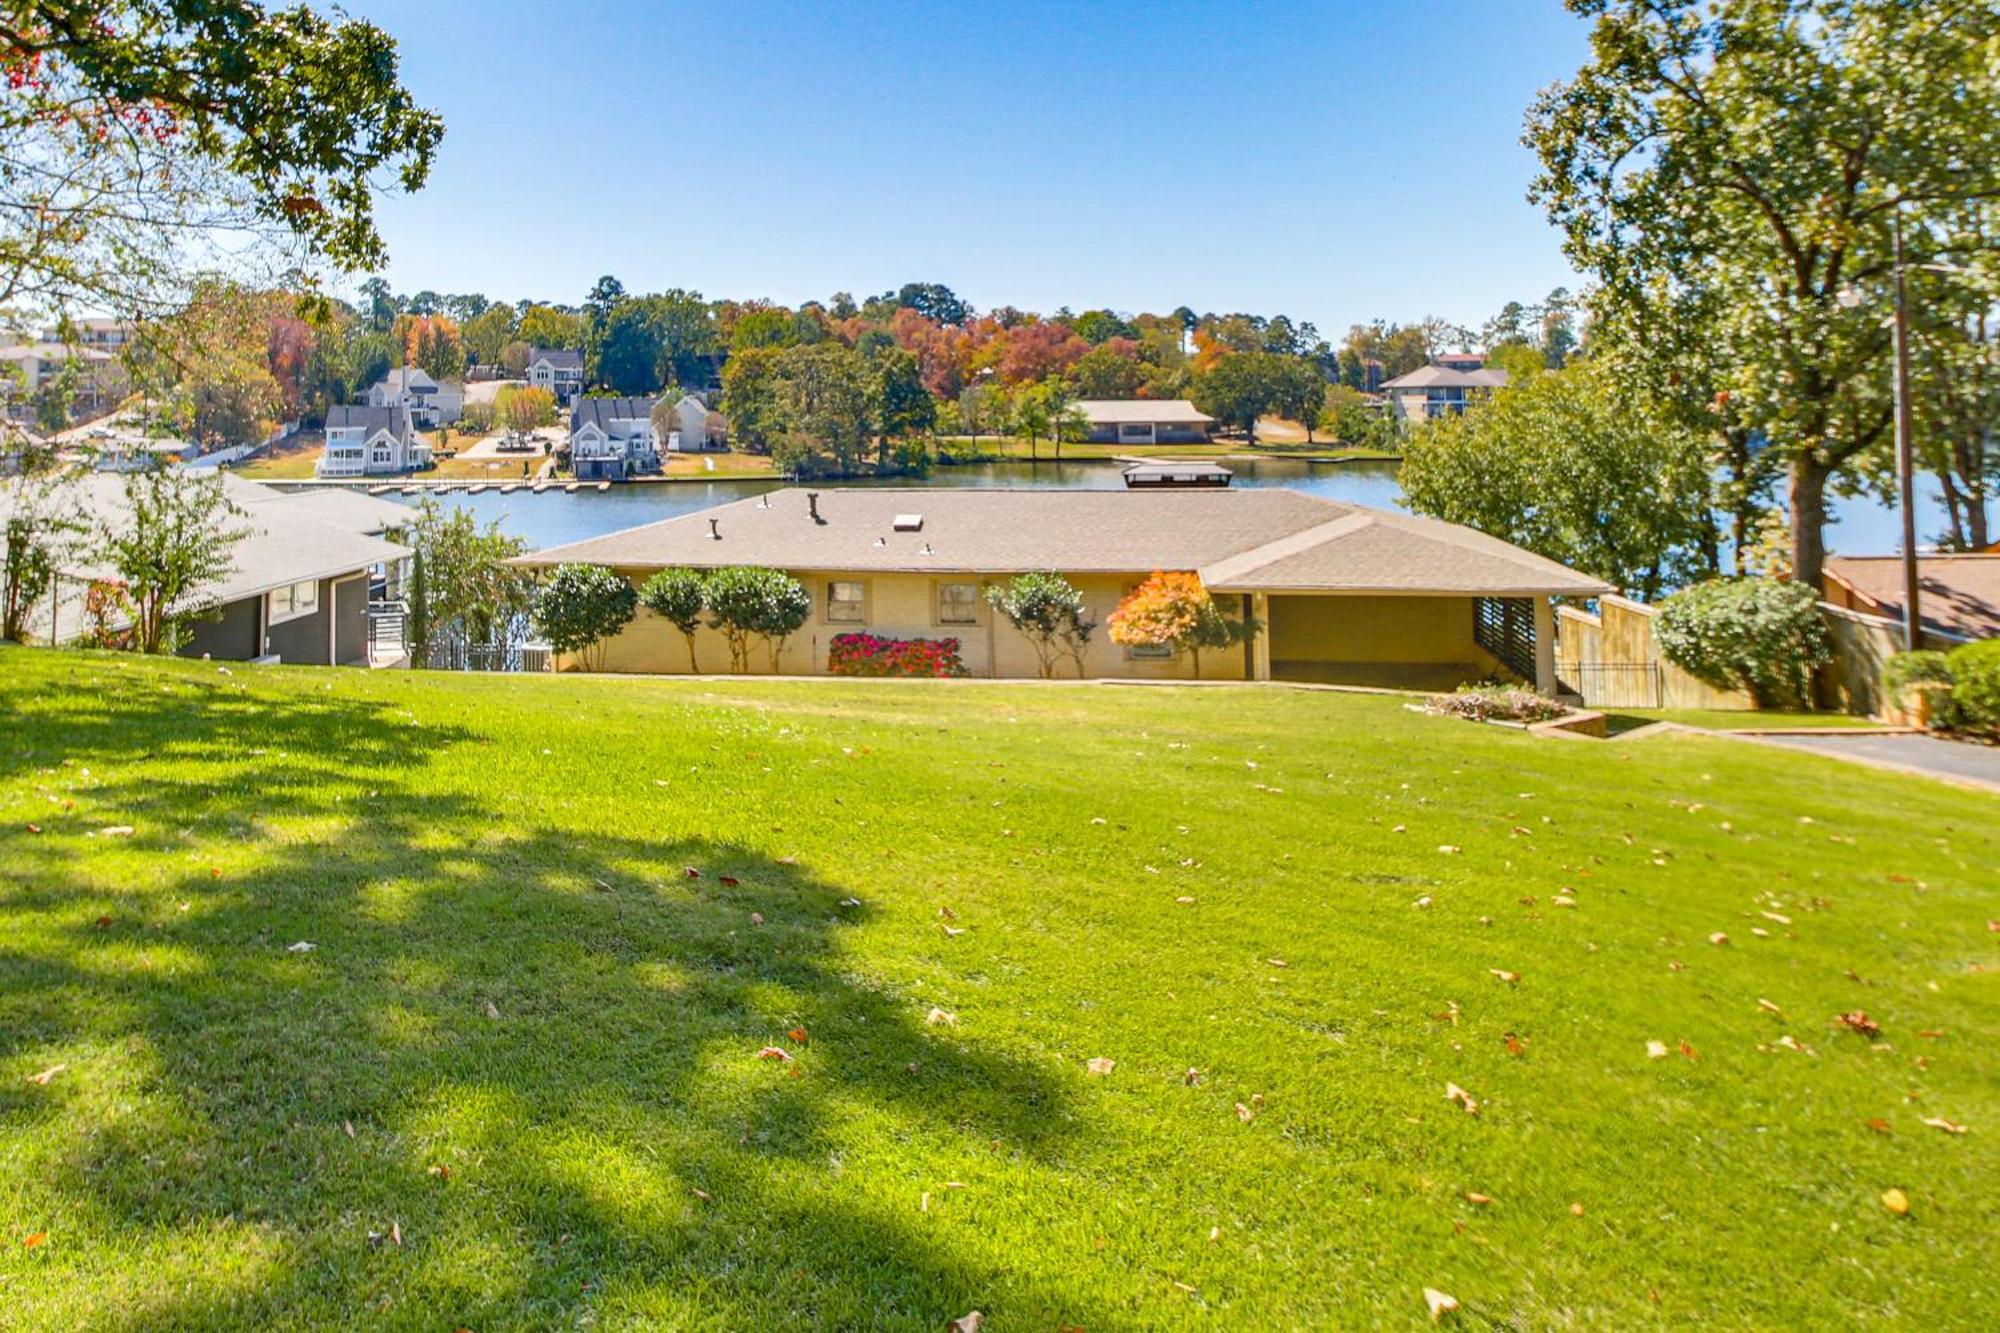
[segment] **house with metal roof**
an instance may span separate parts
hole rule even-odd
[[[239,535],[230,548],[230,569],[222,578],[198,590],[184,607],[204,612],[180,655],[225,660],[266,660],[321,665],[367,665],[370,661],[369,607],[371,583],[394,579],[412,552],[378,534],[394,530],[397,505],[357,495],[332,505],[319,492],[285,493],[224,474],[206,474],[200,483],[220,486],[236,511],[224,523]],[[64,644],[82,640],[89,628],[85,612],[91,582],[116,578],[116,573],[86,540],[63,561],[50,594],[37,605],[28,625],[31,643]],[[95,532],[118,531],[132,522],[125,477],[97,472],[70,475],[60,483],[61,508],[76,514]],[[19,486],[0,489],[0,525],[28,492]]]
[[[656,397],[581,397],[574,402],[570,416],[568,444],[572,469],[579,480],[622,481],[660,471],[659,447],[652,414],[659,401]]]
[[[1433,363],[1383,383],[1381,389],[1390,405],[1393,416],[1400,423],[1416,423],[1443,416],[1460,414],[1508,383],[1507,371],[1496,368],[1464,369],[1462,365]]]
[[[535,553],[517,563],[545,568],[573,562],[608,566],[638,585],[660,568],[756,565],[788,570],[808,587],[814,606],[812,622],[787,645],[778,668],[787,675],[824,673],[833,637],[851,631],[889,637],[955,637],[974,676],[1031,677],[1039,673],[1032,646],[987,604],[984,590],[1021,572],[1049,570],[1069,578],[1100,625],[1129,591],[1156,570],[1194,571],[1227,611],[1258,623],[1240,658],[1202,663],[1205,676],[1439,688],[1491,676],[1509,676],[1554,691],[1553,597],[1589,598],[1612,590],[1602,581],[1465,527],[1276,489],[1043,490],[790,489]],[[675,673],[689,668],[688,648],[678,630],[644,610],[604,651],[605,670]],[[1081,669],[1089,677],[1183,678],[1193,674],[1192,662],[1118,645],[1099,632],[1088,646]],[[705,628],[697,637],[696,660],[704,671],[726,671],[730,660],[722,636]]]
[[[1084,399],[1070,404],[1088,423],[1087,439],[1092,442],[1114,443],[1141,446],[1163,443],[1203,443],[1209,440],[1214,418],[1201,412],[1188,400],[1102,400]]]

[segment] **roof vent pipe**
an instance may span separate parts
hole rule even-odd
[[[719,530],[719,519],[710,516],[709,521],[711,532],[711,539],[719,541],[721,538]]]
[[[819,492],[809,490],[806,494],[811,520],[817,524],[824,524],[825,520],[820,515],[818,508]]]

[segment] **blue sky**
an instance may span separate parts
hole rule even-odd
[[[1531,300],[1572,279],[1553,230],[1524,198],[1533,160],[1517,139],[1534,91],[1582,63],[1587,29],[1555,0],[1382,0],[1369,4],[685,4],[651,0],[347,0],[400,40],[405,81],[447,120],[448,133],[429,187],[381,205],[395,287],[577,301],[600,274],[615,274],[632,290],[690,287],[707,295],[799,301],[846,289],[860,297],[914,280],[944,282],[978,306],[1283,311],[1335,334],[1357,319],[1441,316],[1476,325],[1509,298]]]

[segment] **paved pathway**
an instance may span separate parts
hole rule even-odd
[[[1983,786],[2000,793],[2000,748],[1942,740],[1927,735],[1910,734],[1845,736],[1831,730],[1821,734],[1760,735],[1753,738],[1760,742],[1865,763],[1923,773],[1966,785]]]

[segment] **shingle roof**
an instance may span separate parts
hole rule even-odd
[[[319,486],[283,491],[255,483],[226,472],[222,474],[229,499],[256,515],[266,515],[279,522],[302,516],[362,535],[377,535],[409,525],[417,515],[410,506],[369,495],[351,486]]]
[[[659,399],[652,397],[581,397],[574,402],[569,427],[573,432],[586,424],[593,424],[608,434],[614,421],[648,420]]]
[[[1093,425],[1114,425],[1122,423],[1142,423],[1199,425],[1212,423],[1214,418],[1201,412],[1188,400],[1093,400],[1083,399],[1071,404]]]
[[[532,348],[527,363],[531,365],[541,361],[547,361],[554,369],[581,369],[583,363],[581,351],[570,349]]]
[[[403,435],[410,429],[408,409],[403,406],[334,405],[328,409],[325,425],[329,429],[362,428],[368,436],[379,430],[387,430],[394,434]]]
[[[798,570],[912,571],[1008,573],[1044,568],[1073,573],[1145,573],[1156,569],[1197,570],[1211,586],[1224,591],[1394,591],[1594,595],[1612,590],[1604,583],[1490,537],[1440,521],[1378,511],[1283,489],[1152,491],[833,489],[817,492],[820,523],[810,517],[808,491],[789,487],[759,497],[531,554],[522,564],[596,563],[624,568],[698,567],[756,564]],[[896,531],[893,520],[905,512],[924,515],[921,531]]]
[[[1436,387],[1485,388],[1505,387],[1510,380],[1505,370],[1494,368],[1466,371],[1434,364],[1430,364],[1386,382],[1380,387],[1385,391]]]
[[[436,381],[419,367],[396,367],[387,372],[382,382],[391,392],[402,392],[406,387],[416,392],[421,392],[438,387]]]
[[[2000,554],[1919,555],[1919,610],[1925,629],[1970,641],[2000,637]],[[1900,556],[1830,556],[1824,563],[1824,577],[1853,589],[1881,615],[1900,620],[1904,613],[1903,563]]]

